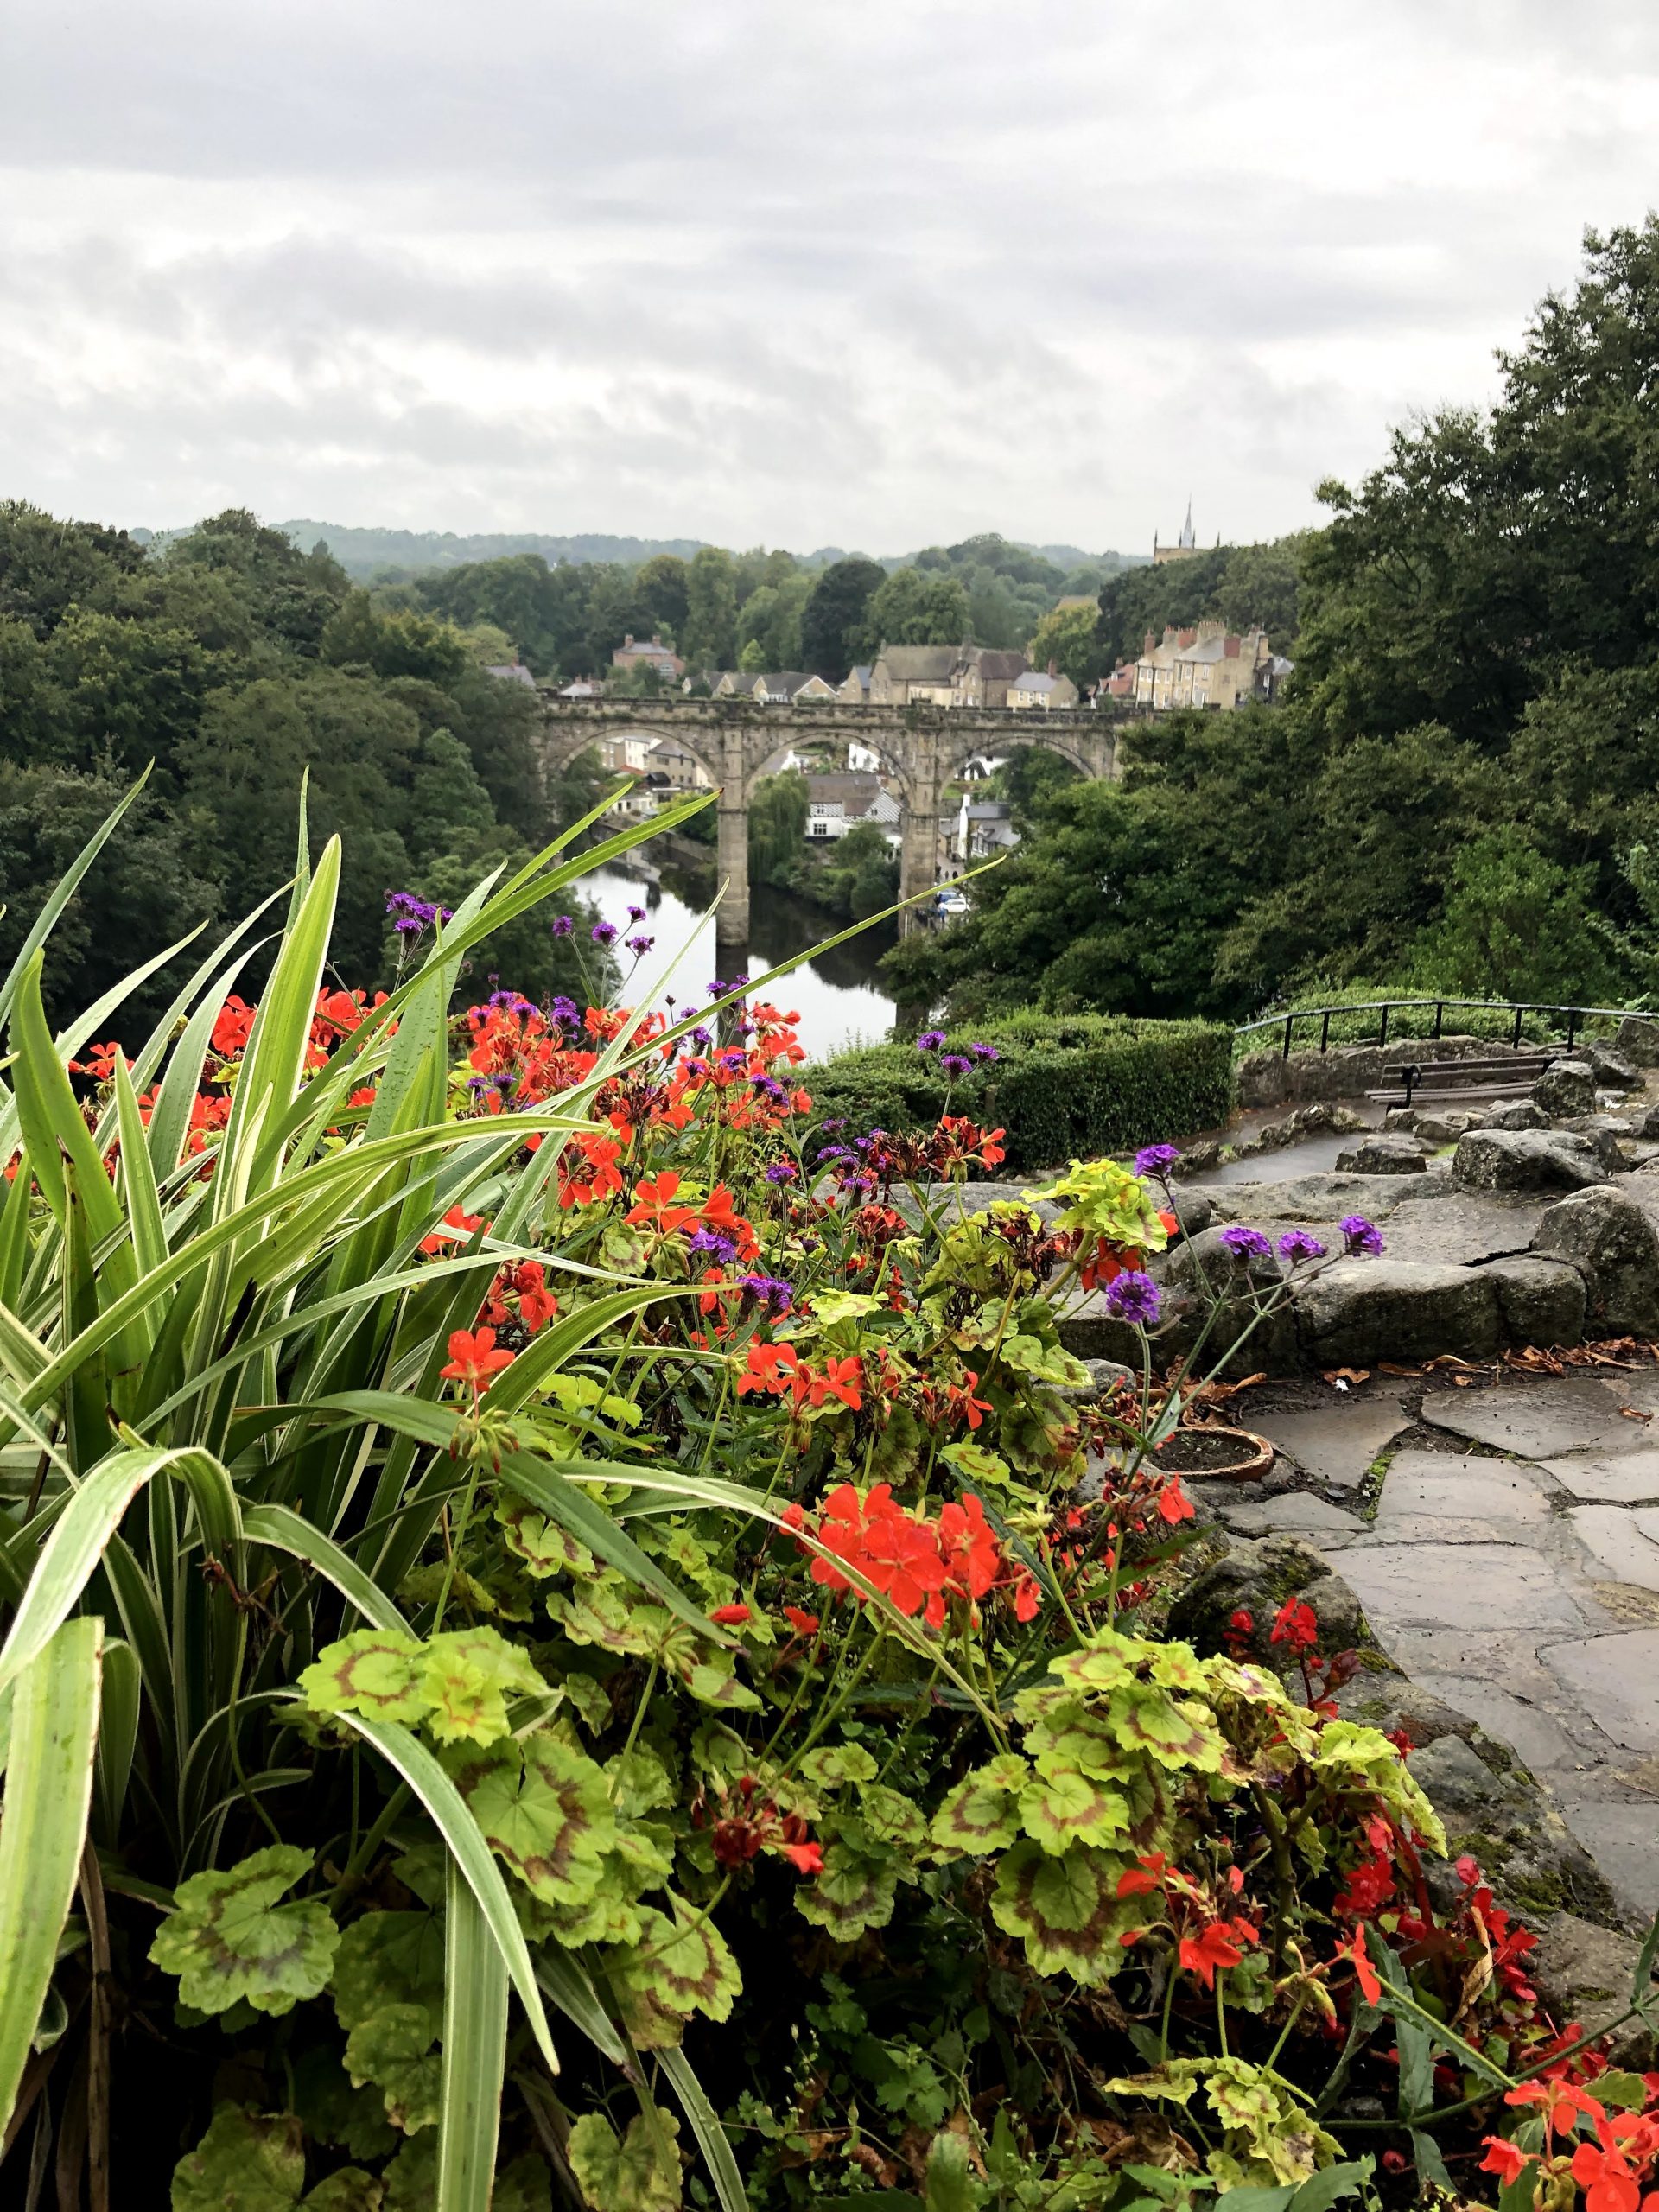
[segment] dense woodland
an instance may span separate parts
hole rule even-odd
[[[0,963],[14,956],[52,886],[118,798],[149,768],[149,779],[99,860],[95,897],[79,896],[54,934],[45,986],[52,1011],[90,1003],[136,960],[277,888],[292,872],[299,779],[308,774],[313,836],[341,835],[352,859],[334,943],[341,973],[354,985],[386,982],[397,953],[384,894],[406,889],[429,901],[454,900],[494,860],[513,861],[594,801],[604,779],[579,769],[543,795],[532,751],[533,698],[483,671],[476,642],[431,614],[377,609],[325,554],[304,552],[243,512],[223,513],[154,556],[123,531],[62,521],[16,502],[0,509]],[[480,948],[478,975],[497,966],[537,990],[560,982],[575,956],[538,921]],[[138,1015],[165,1005],[171,969],[144,993]]]
[[[1320,487],[1332,522],[1300,545],[1295,674],[1284,705],[1221,715],[1176,715],[1134,728],[1121,784],[1078,783],[1054,760],[1027,757],[1012,778],[1027,840],[1007,863],[974,884],[975,913],[949,936],[906,943],[889,960],[911,995],[951,995],[959,1008],[1031,1004],[1243,1018],[1287,993],[1371,983],[1555,1001],[1606,1001],[1659,986],[1659,226],[1588,237],[1585,271],[1574,292],[1543,301],[1516,351],[1501,358],[1501,397],[1488,413],[1449,410],[1393,435],[1385,462],[1359,485]],[[1212,556],[1109,583],[1102,607],[1122,636],[1153,624],[1154,593],[1200,587]]]

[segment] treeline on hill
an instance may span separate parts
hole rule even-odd
[[[667,552],[639,563],[563,562],[552,568],[535,551],[448,568],[376,587],[375,601],[388,607],[435,613],[461,626],[490,625],[512,640],[535,676],[553,680],[610,674],[611,654],[626,636],[661,635],[696,670],[817,671],[838,681],[887,644],[979,644],[1000,649],[1025,649],[1062,596],[1094,597],[1122,565],[1113,554],[1067,566],[991,534],[923,551],[898,565],[854,554],[822,565],[779,550],[737,552],[704,545],[689,559]],[[658,679],[643,671],[626,680],[649,690]]]
[[[0,504],[0,969],[16,954],[54,883],[120,796],[149,768],[150,775],[53,938],[46,996],[54,1017],[91,1003],[144,952],[161,949],[201,922],[242,912],[291,874],[301,773],[308,774],[313,837],[341,835],[348,860],[335,943],[340,979],[353,986],[385,982],[397,956],[383,893],[395,889],[451,904],[495,861],[515,863],[597,799],[607,782],[589,760],[544,791],[533,750],[534,696],[479,664],[496,646],[427,613],[377,608],[325,553],[307,553],[241,511],[219,515],[154,555],[124,531],[58,520],[27,505]],[[575,988],[578,939],[554,941],[543,918],[515,926],[474,957],[476,982],[495,969],[521,989]],[[128,1022],[156,1019],[181,969],[177,963],[147,986]]]
[[[972,914],[950,932],[906,941],[888,957],[900,994],[972,1012],[1025,1005],[1245,1019],[1277,998],[1368,984],[1553,1001],[1611,1002],[1659,988],[1659,219],[1586,240],[1586,270],[1572,296],[1546,297],[1515,353],[1500,356],[1501,397],[1487,414],[1452,410],[1393,435],[1386,462],[1357,487],[1322,486],[1332,521],[1300,547],[1297,671],[1283,705],[1220,715],[1177,715],[1134,727],[1121,784],[1083,783],[1034,756],[1021,766],[1015,792],[1026,840],[1007,864],[971,885]],[[1154,626],[1154,594],[1200,582],[1198,560],[1116,579],[1104,594],[1129,633]]]

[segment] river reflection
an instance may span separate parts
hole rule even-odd
[[[650,881],[622,864],[599,868],[582,879],[575,887],[625,935],[631,932],[628,907],[643,906],[648,918],[644,928],[656,941],[642,972],[657,978],[678,958],[667,988],[682,1005],[702,998],[715,976],[747,972],[756,983],[776,965],[807,950],[842,927],[819,908],[775,890],[757,886],[752,893],[747,970],[723,947],[717,963],[714,920],[706,909],[714,892],[714,878],[671,870]],[[892,920],[868,927],[854,938],[798,966],[778,985],[777,1000],[785,1007],[799,1010],[799,1038],[810,1059],[820,1060],[847,1046],[885,1041],[894,1018],[894,1001],[878,980],[877,962],[896,939]]]

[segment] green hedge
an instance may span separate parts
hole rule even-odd
[[[1139,1021],[1103,1015],[1047,1016],[1028,1014],[949,1033],[944,1051],[964,1052],[976,1039],[995,1045],[1000,1057],[950,1087],[950,1106],[987,1126],[1004,1126],[1010,1172],[1035,1172],[1077,1158],[1125,1152],[1147,1143],[1179,1140],[1224,1123],[1233,1105],[1231,1032],[1201,1021]],[[815,1122],[843,1119],[856,1135],[875,1126],[899,1131],[932,1124],[946,1103],[947,1086],[936,1053],[896,1044],[855,1050],[803,1072],[815,1103]]]

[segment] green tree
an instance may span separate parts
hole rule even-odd
[[[738,603],[735,575],[731,556],[722,549],[709,546],[700,549],[687,567],[687,610],[683,645],[683,657],[693,667],[727,668],[732,664]]]
[[[635,576],[635,588],[649,611],[653,628],[666,639],[680,639],[683,634],[689,603],[687,563],[677,555],[661,554],[642,563]]]
[[[1026,645],[1027,656],[1034,667],[1045,670],[1052,661],[1059,673],[1069,677],[1080,691],[1097,680],[1109,664],[1098,636],[1098,610],[1092,607],[1056,609],[1046,615]]]
[[[1611,985],[1604,940],[1596,931],[1589,902],[1591,870],[1567,871],[1548,859],[1512,826],[1492,830],[1464,846],[1452,863],[1450,887],[1439,918],[1416,942],[1416,972],[1427,987],[1477,996],[1558,1003],[1603,1002]]]
[[[325,626],[321,640],[320,658],[333,666],[362,666],[384,677],[409,677],[442,685],[454,681],[475,663],[465,637],[453,624],[416,612],[382,612],[375,607],[367,591],[352,590]]]
[[[861,658],[872,658],[886,645],[944,645],[963,643],[969,634],[970,620],[967,593],[961,582],[950,575],[929,575],[918,568],[896,569],[872,595],[866,612]]]
[[[886,571],[879,563],[862,556],[853,556],[829,565],[812,582],[802,613],[801,665],[840,683],[855,662],[866,632],[870,599],[886,580]]]
[[[809,805],[808,778],[798,770],[760,779],[756,785],[748,809],[748,849],[751,880],[777,888],[791,888],[795,885],[802,865]]]

